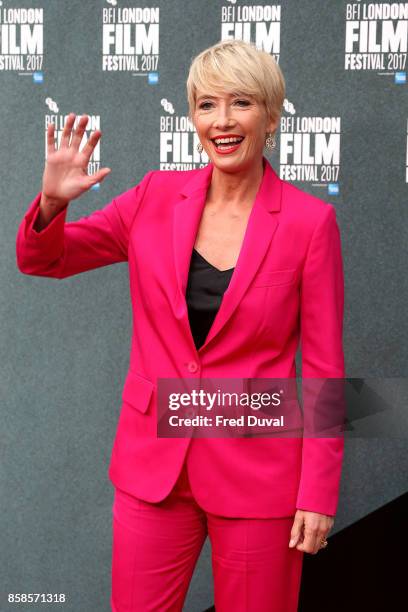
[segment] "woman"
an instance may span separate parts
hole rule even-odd
[[[285,93],[284,79],[278,66],[271,56],[242,41],[223,41],[200,53],[191,64],[187,85],[190,114],[200,141],[198,148],[207,152],[211,162],[203,169],[188,171],[150,171],[140,183],[89,216],[66,224],[67,204],[109,173],[108,167],[89,177],[86,165],[102,133],[95,131],[82,151],[78,151],[88,117],[83,115],[73,131],[75,114],[67,118],[59,150],[55,148],[53,126],[48,127],[48,152],[41,193],[32,201],[17,234],[17,260],[19,269],[26,274],[62,278],[115,262],[128,261],[134,323],[129,369],[123,389],[123,401],[108,473],[115,487],[111,608],[116,611],[181,610],[198,556],[208,534],[212,547],[216,612],[251,611],[294,612],[297,608],[303,552],[314,554],[325,545],[336,512],[343,451],[342,438],[167,438],[157,436],[157,386],[159,378],[295,378],[295,353],[301,339],[303,378],[340,378],[345,375],[342,344],[343,278],[340,238],[334,207],[281,180],[263,155],[263,147],[273,148]]]

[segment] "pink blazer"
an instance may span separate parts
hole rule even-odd
[[[161,502],[170,491],[179,475],[188,448],[191,486],[197,501],[206,511],[225,516],[265,518],[294,515],[296,508],[334,515],[337,507],[344,445],[343,438],[157,438],[157,379],[161,377],[218,378],[236,377],[279,378],[296,376],[295,353],[301,340],[303,378],[345,377],[342,338],[344,293],[341,241],[334,207],[282,180],[264,157],[264,175],[251,212],[237,264],[219,310],[203,346],[196,350],[189,324],[185,295],[190,259],[214,165],[190,171],[149,171],[137,185],[116,197],[102,209],[73,222],[67,222],[65,208],[39,233],[32,228],[38,213],[41,191],[32,201],[19,226],[16,241],[17,267],[25,274],[62,279],[92,269],[120,262],[128,262],[133,319],[133,326],[129,367],[123,388],[121,409],[107,474],[114,485],[148,502]]]

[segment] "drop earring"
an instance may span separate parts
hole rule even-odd
[[[197,146],[196,147],[198,152],[201,153],[202,153],[203,149],[203,144],[202,146],[201,142],[198,142]]]
[[[272,150],[276,147],[276,141],[275,136],[271,133],[267,133],[267,136],[265,141],[265,145],[267,149]]]

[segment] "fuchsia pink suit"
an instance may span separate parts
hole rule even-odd
[[[179,477],[188,451],[188,476],[195,499],[204,511],[221,517],[272,518],[293,516],[297,508],[334,516],[337,508],[344,442],[342,438],[185,438],[156,438],[157,379],[161,377],[218,378],[280,378],[296,376],[295,353],[301,340],[303,378],[344,378],[342,337],[344,292],[340,236],[334,207],[280,179],[266,158],[262,158],[265,172],[252,209],[235,270],[203,347],[196,351],[189,324],[185,295],[190,259],[214,165],[191,171],[149,171],[141,182],[87,217],[66,224],[66,209],[60,212],[45,229],[38,233],[31,229],[39,210],[40,192],[32,201],[17,232],[17,263],[23,273],[62,279],[91,269],[119,262],[128,262],[133,318],[130,362],[122,394],[122,405],[109,467],[109,478],[118,489],[145,502],[157,503],[167,498]]]

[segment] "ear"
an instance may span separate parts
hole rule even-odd
[[[273,121],[271,118],[267,124],[267,132],[275,132],[279,124],[279,118],[274,119]]]

